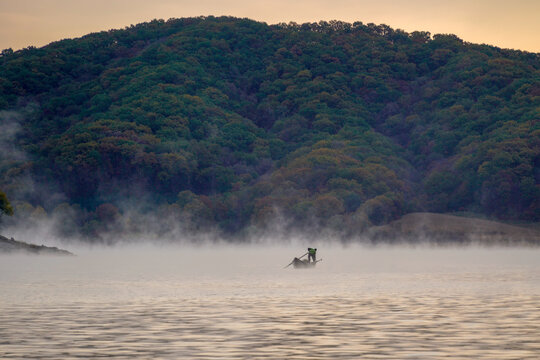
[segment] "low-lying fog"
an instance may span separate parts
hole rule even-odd
[[[0,299],[15,295],[21,301],[44,300],[46,296],[67,301],[119,300],[167,296],[176,297],[264,295],[269,296],[327,295],[341,293],[364,295],[377,291],[416,292],[430,288],[435,291],[447,291],[446,286],[478,287],[478,291],[516,290],[523,286],[540,293],[540,248],[491,248],[469,247],[452,248],[389,246],[367,247],[314,244],[318,247],[318,259],[322,259],[315,269],[295,269],[291,266],[285,268],[295,256],[302,256],[307,250],[301,245],[281,246],[259,245],[155,246],[149,245],[130,245],[110,247],[80,248],[68,247],[78,256],[70,257],[10,255],[0,257],[0,287],[16,286],[18,292],[1,291]],[[505,273],[503,282],[495,281],[500,273]]]

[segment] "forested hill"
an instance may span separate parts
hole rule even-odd
[[[540,55],[467,43],[453,35],[433,35],[426,32],[408,33],[382,25],[336,22],[270,25],[245,19],[204,17],[155,21],[18,51],[4,50],[0,59],[0,117],[1,127],[0,188],[7,194],[20,218],[63,216],[64,233],[79,229],[88,234],[136,226],[129,216],[152,214],[190,230],[217,228],[230,234],[280,223],[288,228],[337,229],[349,235],[360,234],[365,227],[384,223],[414,211],[450,212],[469,211],[500,219],[539,221],[540,217]]]

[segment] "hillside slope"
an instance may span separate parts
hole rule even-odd
[[[372,225],[381,225],[413,211],[471,211],[502,219],[540,220],[540,54],[535,54],[466,43],[454,36],[395,30],[385,25],[333,22],[269,25],[245,19],[207,17],[157,21],[57,42],[41,48],[2,52],[0,66],[0,123],[3,131],[0,164],[0,185],[15,205],[18,217],[67,217],[60,232],[69,235],[80,230],[89,236],[133,226],[133,214],[152,214],[192,231],[214,227],[233,235],[251,227],[264,228],[279,222],[291,228],[335,228],[353,235]]]
[[[454,244],[458,243],[465,244],[499,245],[504,244],[540,244],[540,233],[538,229],[530,228],[481,219],[444,214],[424,213],[410,213],[399,219],[383,226],[369,228],[369,237],[375,241],[385,241],[393,243],[404,242],[412,243],[417,242],[436,242],[440,244]]]

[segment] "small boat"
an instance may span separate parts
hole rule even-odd
[[[307,260],[300,260],[299,258],[295,257],[293,260],[292,264],[294,268],[311,268],[315,267],[317,262],[321,261],[323,259],[318,260],[314,262],[310,262]]]

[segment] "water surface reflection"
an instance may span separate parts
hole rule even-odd
[[[116,252],[88,252],[75,259],[24,257],[2,257],[0,281],[0,358],[38,358],[43,359],[112,357],[116,358],[281,359],[361,358],[366,359],[537,359],[540,352],[540,259],[536,250],[398,250],[332,249],[327,251],[322,266],[312,271],[282,270],[275,258],[283,256],[284,249],[245,249],[235,248],[216,255],[211,251],[178,249],[174,251]],[[201,266],[210,260],[212,266]]]

